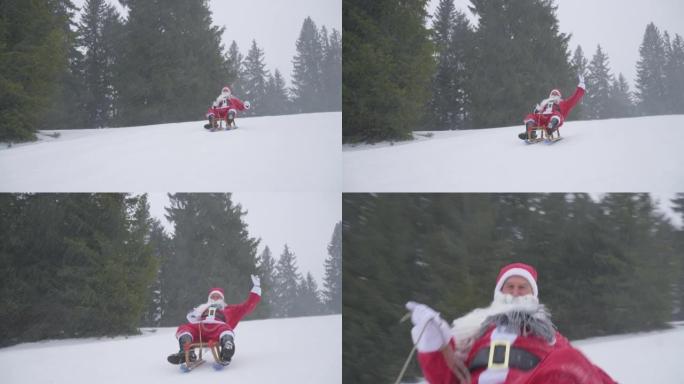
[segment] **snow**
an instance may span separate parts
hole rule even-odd
[[[542,143],[527,145],[516,136],[524,130],[523,125],[476,130],[415,132],[416,140],[409,142],[351,145],[345,145],[343,149],[343,191],[348,192],[594,192],[674,192],[684,190],[684,114],[646,117],[566,122],[560,130],[563,140],[550,145]]]
[[[237,118],[238,130],[210,132],[202,128],[206,121],[201,121],[118,128],[43,131],[38,142],[11,146],[3,145],[0,151],[0,192],[158,192],[181,191],[204,192],[228,191],[309,192],[339,192],[341,188],[341,112],[243,118]],[[45,135],[54,132],[61,134],[57,139]]]
[[[581,350],[593,363],[599,366],[610,375],[613,379],[622,384],[650,383],[673,384],[681,383],[684,376],[684,364],[682,364],[682,354],[684,350],[684,327],[678,327],[672,330],[645,333],[603,337],[583,340],[573,342],[574,346]]]
[[[239,383],[342,383],[342,348],[341,315],[247,321],[241,322],[236,330],[236,353],[230,366],[221,371],[215,371],[210,364],[213,360],[210,352],[204,357],[209,361],[188,373],[181,372],[178,366],[171,365],[166,360],[167,355],[177,351],[178,345],[175,336],[175,328],[144,329],[141,336],[94,339],[75,339],[22,344],[0,350],[0,381],[5,384],[20,383],[58,383],[81,384],[96,382],[100,384],[139,383],[204,383],[208,381]]]

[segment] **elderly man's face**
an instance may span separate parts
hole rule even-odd
[[[501,290],[505,294],[509,294],[515,297],[527,295],[533,293],[532,288],[528,281],[524,278],[519,276],[510,276],[505,282]]]

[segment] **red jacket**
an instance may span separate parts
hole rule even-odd
[[[514,368],[482,368],[471,371],[471,384],[490,384],[495,383],[518,384],[616,384],[603,370],[593,364],[580,352],[571,345],[565,337],[556,331],[556,341],[552,346],[544,340],[535,336],[517,336],[510,345],[531,353],[540,359],[539,363],[529,371],[525,371]],[[426,353],[418,353],[418,359],[426,379],[432,384],[458,384],[457,380],[447,364],[441,351]],[[495,328],[493,325],[485,334],[474,343],[465,362],[468,367],[480,349],[489,348]],[[450,344],[453,350],[454,344],[453,338]]]
[[[226,99],[219,98],[216,103],[215,109],[235,109],[241,111],[245,110],[244,102],[236,97],[231,96]]]
[[[562,116],[563,120],[565,120],[570,112],[581,99],[585,93],[585,91],[583,88],[577,87],[574,93],[570,98],[566,99],[561,99],[554,107],[554,112],[559,112]]]

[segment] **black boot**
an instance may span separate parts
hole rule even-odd
[[[536,139],[536,130],[532,130],[530,129],[534,126],[534,122],[528,122],[526,125],[526,131],[522,133],[519,134],[519,138],[523,140],[528,140],[528,131],[529,133],[529,139]]]
[[[221,346],[220,351],[220,357],[222,364],[226,365],[229,364],[235,352],[235,348],[234,339],[232,335],[226,335],[222,336],[220,342]]]
[[[557,127],[559,124],[559,120],[552,118],[547,128],[547,130],[549,133],[553,133],[557,128]]]
[[[179,352],[171,355],[169,355],[167,359],[169,363],[177,365],[180,364],[185,363],[185,352],[184,345],[190,343],[192,340],[191,336],[187,335],[180,336],[179,340],[179,348],[180,348]],[[189,361],[192,362],[198,359],[195,354],[194,350],[189,350]]]

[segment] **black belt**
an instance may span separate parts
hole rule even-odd
[[[469,368],[470,372],[485,368],[514,368],[524,371],[528,371],[534,368],[540,362],[540,358],[529,352],[519,348],[511,346],[509,343],[499,343],[493,342],[492,346],[480,349],[470,363]],[[494,352],[490,355],[490,351],[493,346]]]

